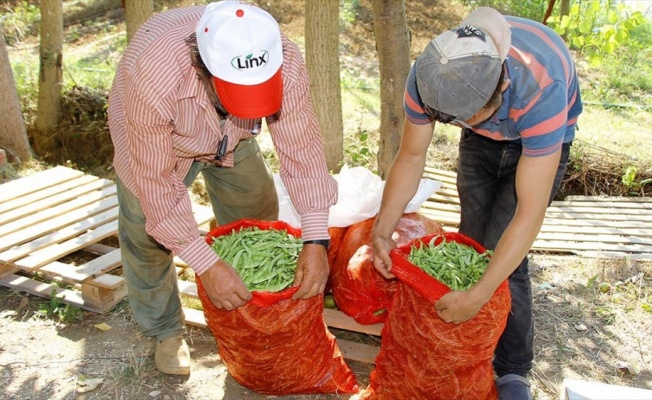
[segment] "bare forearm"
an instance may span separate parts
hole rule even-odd
[[[520,223],[515,219],[504,232],[492,256],[488,266],[480,281],[469,290],[483,303],[489,300],[500,284],[512,274],[528,254],[539,231],[543,218],[537,218],[538,222],[531,220]]]

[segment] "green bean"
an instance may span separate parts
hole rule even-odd
[[[420,247],[413,245],[408,256],[408,261],[425,271],[429,275],[435,278],[446,285],[453,290],[466,290],[478,281],[486,268],[492,251],[486,251],[480,254],[476,251],[472,247],[454,242],[449,242],[443,240],[435,246],[434,241],[437,237],[433,237],[429,243],[421,243]]]
[[[249,290],[266,291],[273,292],[282,290],[290,286],[293,282],[299,253],[303,245],[301,239],[293,237],[284,230],[263,230],[257,227],[246,227],[238,231],[234,230],[227,234],[214,238],[211,246],[217,255],[225,261],[230,263],[238,273]]]

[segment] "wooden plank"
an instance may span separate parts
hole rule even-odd
[[[117,198],[115,195],[116,190],[114,185],[95,192],[81,196],[74,200],[38,212],[7,224],[4,224],[0,233],[0,238],[9,234],[33,225],[44,222],[48,222],[55,218],[68,215],[72,212],[75,212],[82,208],[86,210],[105,203],[106,199],[112,199],[112,206],[117,205]],[[96,211],[88,214],[90,215],[96,214],[101,211]],[[105,207],[102,211],[111,207]]]
[[[56,297],[61,297],[67,292],[71,291],[52,284],[37,281],[30,278],[13,274],[12,274],[0,279],[0,284],[12,288],[24,291],[28,293],[42,297],[51,298],[54,292]]]
[[[439,211],[435,211],[424,208],[419,209],[419,213],[441,224],[455,226],[459,226],[460,220],[460,215],[456,213],[450,213]]]
[[[39,209],[46,208],[35,204],[45,200],[50,200],[50,205],[59,203],[52,202],[52,197],[56,198],[64,195],[61,202],[65,201],[69,199],[73,199],[84,192],[79,192],[74,196],[71,197],[69,191],[78,189],[81,186],[86,186],[94,182],[97,183],[99,178],[88,175],[82,175],[82,176],[60,184],[51,186],[39,191],[4,202],[0,204],[0,224],[3,224],[23,215],[27,215]],[[88,190],[94,190],[98,187],[92,186]]]
[[[188,308],[183,308],[185,323],[192,326],[202,327],[207,328],[207,324],[205,318],[204,312],[201,310],[192,309]]]
[[[563,201],[554,201],[551,205],[551,207],[557,207],[562,208],[566,207],[583,208],[587,207],[596,208],[619,209],[617,210],[624,209],[652,210],[652,202],[614,201],[610,200],[600,201],[571,201],[567,199]]]
[[[619,221],[593,220],[589,220],[562,218],[546,218],[544,221],[544,226],[548,226],[553,228],[557,226],[582,227],[589,227],[611,229],[613,228],[618,229],[639,229],[650,230],[652,227],[649,223],[637,221],[633,220],[634,219]]]
[[[540,232],[536,240],[565,241],[570,243],[575,242],[591,242],[624,244],[634,244],[644,246],[648,246],[652,253],[652,240],[647,239],[634,236],[606,235],[590,234],[579,234],[571,233],[571,234],[555,232],[552,233],[548,232]]]
[[[70,282],[81,283],[91,278],[98,277],[109,272],[122,265],[121,256],[119,249],[112,252],[108,253],[79,266],[74,266],[56,261],[45,265],[38,270],[47,274],[59,276],[65,282]]]
[[[453,189],[449,189],[445,187],[443,187],[439,189],[434,193],[442,196],[455,197],[459,198],[458,194],[457,196],[457,191]]]
[[[642,217],[649,216],[652,210],[648,210],[641,208],[618,208],[596,207],[574,207],[576,206],[561,207],[551,206],[546,211],[546,216],[559,215],[592,215],[598,218],[606,218],[604,219],[618,218],[622,216],[631,217]]]
[[[548,233],[569,233],[576,234],[599,235],[608,235],[633,236],[645,238],[652,238],[652,229],[632,228],[601,227],[599,226],[582,226],[574,225],[576,226],[563,225],[561,220],[559,224],[552,224],[544,223],[539,234]]]
[[[14,264],[19,268],[31,271],[44,265],[85,247],[90,243],[97,242],[105,238],[117,234],[118,221],[113,221],[94,230],[90,230],[85,233],[63,243],[53,245],[33,253],[28,257],[18,260]]]
[[[51,299],[53,291],[56,297],[60,298],[64,303],[96,313],[103,314],[109,311],[118,303],[123,299],[117,299],[110,303],[98,305],[92,305],[85,301],[80,292],[59,287],[55,285],[41,282],[22,276],[12,274],[0,279],[0,285],[41,297]]]
[[[336,342],[344,358],[351,360],[358,361],[370,364],[373,364],[380,351],[380,346],[372,346],[367,344],[355,342],[343,339],[336,338]]]
[[[83,171],[78,171],[73,169],[61,166],[57,166],[34,174],[4,183],[0,185],[0,203],[35,192],[47,187],[84,175]]]
[[[612,196],[585,196],[576,195],[572,196],[568,196],[564,199],[568,201],[578,202],[587,201],[592,202],[596,201],[601,202],[605,201],[610,202],[640,203],[652,203],[652,198],[648,197],[634,197]]]
[[[182,280],[178,278],[178,285],[180,293],[184,296],[190,297],[191,298],[198,299],[199,297],[198,296],[197,287],[196,283]]]
[[[436,193],[430,197],[424,204],[427,202],[433,202],[449,204],[458,204],[459,206],[460,202],[459,197],[455,196],[441,195]]]
[[[327,325],[334,328],[375,335],[380,336],[383,324],[364,325],[360,324],[350,317],[338,310],[325,308],[323,313],[325,321]]]
[[[623,245],[604,243],[575,242],[571,243],[562,241],[544,240],[536,240],[532,246],[533,250],[563,251],[568,252],[585,250],[589,250],[611,252],[615,252],[650,253],[651,250],[649,246],[644,246],[633,244],[627,245]]]
[[[437,202],[425,202],[421,205],[423,209],[436,210],[452,213],[458,214],[462,211],[459,205],[439,203]]]
[[[193,215],[195,219],[199,226],[201,226],[209,223],[215,219],[213,212],[212,207],[205,206],[194,203],[192,203],[192,207]]]
[[[116,207],[109,210],[56,231],[29,242],[23,244],[12,248],[6,251],[0,253],[0,261],[10,262],[27,255],[32,252],[48,246],[71,238],[77,236],[80,232],[84,232],[90,229],[94,229],[106,223],[117,219],[118,215],[118,208]]]
[[[105,288],[110,289],[114,289],[122,286],[125,281],[125,278],[121,276],[117,276],[108,274],[104,274],[89,281],[89,282],[96,286]]]
[[[43,221],[14,232],[4,237],[0,237],[0,252],[9,248],[51,233],[70,225],[86,219],[96,214],[117,206],[117,197],[105,199],[93,204],[87,205],[81,208],[75,209],[66,214],[55,217],[49,220]]]
[[[9,264],[0,263],[0,278],[3,278],[18,271],[18,268],[14,267],[13,265]]]
[[[435,177],[435,179],[445,182],[455,184],[456,182],[457,172],[449,171],[427,167],[424,167],[424,175],[429,176]]]
[[[630,220],[635,219],[638,221],[652,222],[652,216],[649,212],[647,215],[634,215],[636,216],[621,214],[611,214],[608,216],[604,214],[578,213],[570,213],[558,212],[560,213],[546,212],[546,218],[569,219],[596,220],[622,221],[626,222]]]

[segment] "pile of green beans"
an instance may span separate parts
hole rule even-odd
[[[443,240],[438,244],[434,246],[434,237],[428,244],[424,243],[419,247],[413,245],[407,258],[411,263],[422,269],[429,275],[435,278],[446,285],[453,290],[466,290],[478,281],[484,272],[489,261],[489,257],[492,252],[488,250],[480,254],[476,250],[469,246],[455,242]]]
[[[251,291],[257,291],[278,292],[292,285],[294,278],[299,253],[303,245],[301,239],[293,237],[284,230],[264,230],[257,227],[245,227],[240,230],[214,238],[211,246],[219,257],[233,266],[243,280],[247,288]]]

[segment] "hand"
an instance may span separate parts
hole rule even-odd
[[[305,244],[300,253],[298,259],[294,282],[294,286],[300,285],[300,287],[291,298],[296,299],[307,299],[316,295],[323,293],[329,276],[329,269],[327,251],[325,247],[319,244]]]
[[[200,275],[201,282],[209,297],[218,309],[232,310],[245,304],[252,296],[242,280],[236,271],[231,265],[221,259],[207,270],[207,271]]]
[[[464,322],[472,318],[477,314],[484,303],[476,300],[474,296],[468,291],[452,291],[441,297],[435,304],[438,315],[444,322],[458,324]]]
[[[373,264],[377,271],[387,279],[396,278],[390,271],[392,266],[392,262],[389,254],[396,246],[395,241],[389,237],[383,237],[377,236],[373,238]]]

